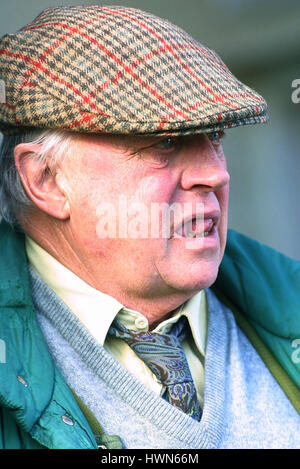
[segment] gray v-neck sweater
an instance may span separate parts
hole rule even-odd
[[[300,448],[300,419],[298,414],[245,336],[237,326],[230,310],[220,303],[210,290],[206,290],[209,313],[205,368],[204,406],[201,421],[197,422],[156,395],[129,372],[100,345],[95,340],[78,319],[45,283],[30,269],[33,298],[39,322],[54,361],[67,382],[94,414],[101,424],[106,433],[119,435],[125,448],[169,449],[234,448]],[[105,314],[105,310],[98,313]]]

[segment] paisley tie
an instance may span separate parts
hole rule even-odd
[[[195,419],[199,421],[201,417],[201,409],[197,397],[196,391],[189,367],[182,347],[180,343],[186,336],[188,325],[186,317],[182,316],[174,325],[170,333],[166,334],[155,332],[137,332],[133,330],[129,330],[117,320],[114,321],[109,330],[109,334],[114,337],[124,340],[145,363],[150,369],[165,388],[163,396],[167,401]]]

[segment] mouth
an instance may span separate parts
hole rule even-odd
[[[206,238],[210,236],[215,233],[216,227],[218,223],[220,216],[219,212],[215,212],[207,213],[209,212],[202,214],[197,214],[189,218],[182,220],[181,222],[174,225],[171,230],[171,238],[178,238],[191,239]]]

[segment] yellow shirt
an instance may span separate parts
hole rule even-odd
[[[116,359],[147,386],[159,395],[163,391],[162,386],[151,371],[124,341],[107,336],[108,330],[116,315],[126,328],[141,331],[148,331],[148,319],[139,312],[126,308],[114,298],[90,286],[68,269],[30,238],[26,236],[26,251],[30,265],[43,280],[69,308],[85,326],[98,343],[105,347]],[[192,332],[182,343],[198,395],[200,405],[203,406],[204,377],[204,366],[207,324],[207,309],[205,291],[202,290],[178,308],[171,317],[163,321],[155,328],[156,332],[168,333],[173,323],[177,321],[181,315],[186,315]]]

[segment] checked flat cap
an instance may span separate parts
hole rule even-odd
[[[213,131],[248,124],[266,122],[266,103],[261,96],[235,78],[215,52],[197,42],[183,30],[167,21],[145,12],[131,8],[104,6],[75,6],[46,9],[31,23],[14,34],[5,35],[0,41],[0,80],[4,91],[0,106],[0,130],[7,134],[33,127],[52,129],[62,129],[80,132],[101,132],[146,135],[183,135]]]

